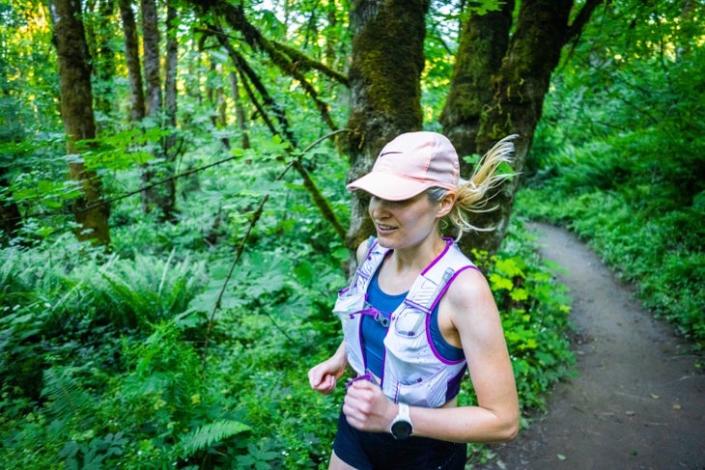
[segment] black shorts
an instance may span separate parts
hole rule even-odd
[[[466,459],[467,445],[422,437],[413,436],[405,440],[397,440],[389,433],[376,433],[360,431],[349,425],[342,410],[339,417],[337,432],[333,447],[336,455],[343,461],[359,470],[385,469],[424,469],[464,470]]]

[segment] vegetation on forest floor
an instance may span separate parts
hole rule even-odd
[[[309,367],[332,353],[340,339],[339,322],[330,312],[334,292],[345,282],[341,263],[349,256],[302,198],[281,188],[257,229],[257,238],[236,270],[217,317],[205,366],[202,357],[208,317],[227,271],[230,257],[227,246],[211,249],[193,234],[202,205],[194,204],[181,224],[159,228],[153,221],[140,221],[114,234],[115,253],[109,255],[73,241],[70,235],[29,248],[7,248],[2,251],[2,302],[5,310],[1,324],[2,338],[1,459],[37,469],[61,462],[67,467],[120,463],[128,466],[203,465],[326,467],[342,396],[342,386],[329,398],[309,390],[306,373]],[[524,409],[543,406],[543,395],[553,382],[567,375],[573,360],[565,337],[569,301],[533,251],[518,223],[495,258],[475,254],[493,288],[499,305]],[[460,403],[474,402],[470,381],[466,380]],[[232,175],[212,175],[213,184],[231,182]],[[488,457],[479,445],[472,452],[477,461]],[[291,218],[282,215],[288,200]],[[257,187],[252,180],[240,184]],[[242,206],[252,204],[243,196]]]

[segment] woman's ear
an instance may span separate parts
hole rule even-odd
[[[437,213],[437,218],[442,218],[449,214],[453,207],[455,203],[457,196],[454,192],[448,192],[441,200],[438,204]]]

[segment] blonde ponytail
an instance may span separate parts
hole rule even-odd
[[[498,167],[503,163],[511,164],[511,155],[514,151],[513,141],[518,135],[514,134],[506,137],[498,142],[481,158],[469,180],[460,180],[456,195],[456,200],[454,206],[447,217],[449,222],[454,226],[458,233],[456,239],[460,239],[464,232],[473,231],[492,231],[496,227],[479,227],[471,224],[468,216],[472,213],[485,213],[497,209],[497,205],[488,207],[489,200],[495,195],[488,197],[488,193],[506,180],[510,179],[516,174],[512,173],[496,174]],[[448,191],[441,188],[432,188],[429,192],[429,197],[434,201],[440,201]]]

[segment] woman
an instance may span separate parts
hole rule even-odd
[[[369,213],[378,234],[361,244],[357,250],[358,269],[349,287],[340,291],[334,310],[343,322],[344,340],[333,356],[309,370],[310,387],[322,393],[330,393],[349,364],[357,376],[348,381],[329,469],[416,468],[464,469],[467,442],[493,442],[514,439],[519,427],[519,411],[515,382],[497,308],[485,278],[450,238],[441,237],[441,226],[448,220],[457,232],[456,241],[463,232],[482,229],[469,225],[467,213],[487,210],[487,191],[507,176],[495,174],[498,165],[507,160],[514,146],[505,138],[486,154],[470,181],[459,180],[458,155],[447,138],[431,131],[401,134],[384,147],[371,172],[347,186],[352,190],[363,190],[370,194]],[[479,405],[457,408],[457,394],[466,368],[469,372]]]

